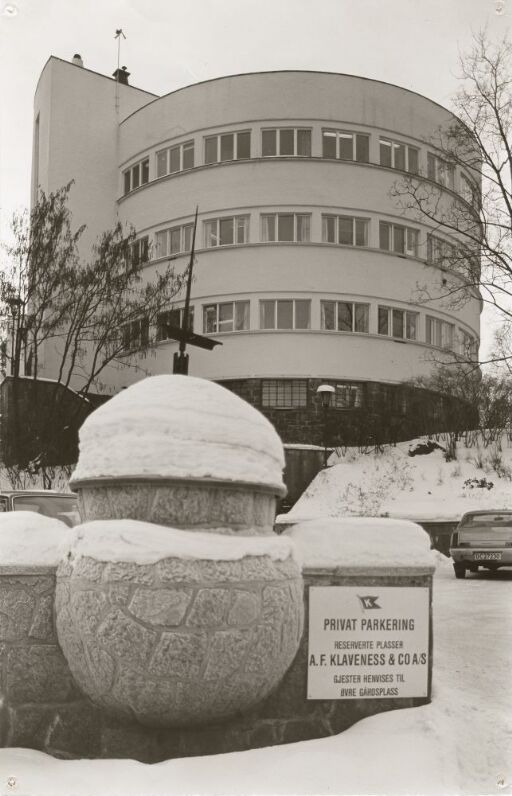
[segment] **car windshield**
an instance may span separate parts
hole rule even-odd
[[[468,515],[463,518],[461,522],[460,528],[465,530],[488,528],[495,528],[512,527],[512,513],[499,512],[495,513],[489,512],[490,513],[480,514]]]
[[[39,513],[49,517],[57,518],[70,526],[77,525],[80,521],[80,517],[78,511],[78,504],[76,496],[56,495],[26,495],[13,496],[13,507],[15,511],[31,511]]]

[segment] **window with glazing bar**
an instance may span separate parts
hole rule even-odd
[[[369,226],[369,219],[349,216],[322,215],[322,242],[335,243],[353,246],[368,246]]]
[[[417,340],[418,317],[418,313],[385,306],[378,306],[378,334],[401,339],[413,340]]]
[[[454,327],[451,323],[426,315],[426,342],[431,345],[447,349],[453,349],[454,343]]]
[[[123,346],[124,351],[131,351],[146,347],[149,341],[149,320],[147,317],[143,317],[132,322],[125,324],[121,327]]]
[[[311,300],[307,299],[266,299],[260,301],[260,329],[310,329]]]
[[[148,261],[149,257],[149,240],[147,236],[138,239],[131,244],[131,261],[132,265],[137,266]]]
[[[123,172],[123,176],[124,194],[126,194],[142,185],[147,184],[149,180],[149,159],[146,158]]]
[[[271,128],[262,130],[262,157],[283,156],[311,157],[311,129],[307,128],[303,128],[286,127],[284,128]]]
[[[369,135],[360,133],[335,130],[322,130],[322,157],[368,163],[369,161],[369,143],[370,139]]]
[[[168,326],[172,326],[181,328],[183,324],[184,307],[176,308],[157,314],[157,340],[162,341],[162,340],[171,339],[169,335]],[[188,329],[193,332],[194,322],[194,307],[190,306],[188,314]]]
[[[415,147],[396,141],[386,138],[380,138],[380,165],[416,174],[419,172],[419,149]]]
[[[170,174],[193,168],[194,164],[194,141],[191,140],[156,152],[156,171],[157,177],[161,177]]]
[[[360,407],[362,402],[362,391],[360,385],[344,384],[337,384],[335,387],[335,394],[334,407],[337,409],[354,409]]]
[[[308,405],[307,379],[263,379],[261,386],[261,405],[266,407],[285,408],[304,407]]]
[[[205,334],[247,330],[250,326],[250,301],[234,301],[208,304],[203,306],[203,330]]]
[[[310,239],[310,234],[311,214],[283,213],[261,214],[261,238],[263,242],[308,242]]]
[[[249,216],[230,216],[209,220],[204,222],[204,244],[206,248],[226,245],[243,244],[248,242],[249,224]]]
[[[235,160],[243,160],[251,158],[250,149],[250,131],[240,131],[236,132],[223,133],[205,137],[205,143],[204,160],[205,164]]]
[[[419,233],[416,229],[392,223],[380,221],[379,226],[379,249],[393,252],[404,255],[418,257],[418,251]]]
[[[454,186],[454,166],[446,160],[429,152],[427,155],[427,174],[428,178],[444,186],[453,190]]]
[[[185,252],[189,252],[192,246],[193,224],[186,224],[159,231],[155,235],[155,254],[156,258],[174,255]]]
[[[369,333],[369,304],[353,302],[339,301],[323,300],[320,302],[321,316],[321,326],[322,330]]]

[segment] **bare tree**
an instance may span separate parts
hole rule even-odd
[[[5,322],[10,331],[11,345],[6,354],[13,385],[10,398],[9,435],[14,443],[16,464],[46,469],[55,464],[65,438],[70,439],[80,421],[90,409],[90,397],[98,392],[102,375],[107,368],[140,367],[140,355],[148,351],[155,342],[150,333],[160,313],[169,309],[183,285],[185,274],[177,275],[169,262],[149,280],[144,280],[144,263],[147,254],[133,229],[126,232],[119,223],[111,230],[104,232],[94,246],[88,262],[80,262],[77,245],[85,227],[73,231],[67,202],[72,183],[53,193],[40,195],[39,200],[30,213],[15,216],[12,223],[13,243],[7,247],[8,265],[1,277],[0,294]],[[51,381],[41,382],[41,351],[51,346],[53,362]],[[25,378],[21,378],[19,363],[24,360]],[[75,397],[70,401],[70,389]]]
[[[396,183],[393,193],[404,212],[415,214],[418,220],[427,222],[432,229],[427,242],[428,262],[438,264],[443,270],[440,292],[433,297],[424,286],[418,288],[424,301],[441,298],[454,305],[461,304],[471,298],[481,296],[483,302],[494,307],[502,323],[501,345],[491,357],[494,362],[508,362],[512,356],[512,348],[509,344],[512,324],[512,44],[507,38],[492,44],[485,31],[474,36],[472,49],[460,58],[460,87],[453,101],[453,113],[428,141],[431,149],[426,174],[408,176]],[[458,361],[475,359],[473,355],[454,357]]]

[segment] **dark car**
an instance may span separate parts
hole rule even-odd
[[[0,512],[19,511],[31,511],[60,520],[70,527],[79,524],[81,520],[78,510],[78,496],[73,493],[66,493],[48,490],[1,490],[0,495]]]
[[[502,567],[512,567],[512,511],[508,510],[497,511],[482,510],[465,513],[452,535],[450,543],[450,554],[452,558],[456,578],[464,578],[467,570],[474,572],[481,566],[492,571]]]

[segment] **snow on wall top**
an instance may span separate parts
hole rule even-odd
[[[282,471],[284,464],[283,445],[272,424],[256,409],[225,388],[208,380],[180,375],[161,375],[145,379],[122,391],[88,417],[80,430],[80,455],[72,481],[102,477],[157,475],[176,478],[212,478],[263,484],[274,487],[279,492],[283,489]]]
[[[74,527],[68,548],[75,562],[82,557],[90,557],[102,562],[148,564],[152,564],[167,558],[173,558],[227,561],[239,560],[247,556],[268,556],[273,560],[285,560],[291,556],[300,564],[300,559],[294,541],[287,537],[274,535],[249,537],[186,531],[135,520],[96,520]]]
[[[315,519],[300,521],[282,534],[291,537],[297,545],[305,567],[331,568],[336,567],[435,567],[436,557],[430,547],[430,538],[421,526],[407,520],[394,520],[385,518],[359,517],[342,518],[320,517]]]
[[[59,520],[28,511],[0,513],[0,566],[57,566],[69,543],[73,538],[73,530]]]

